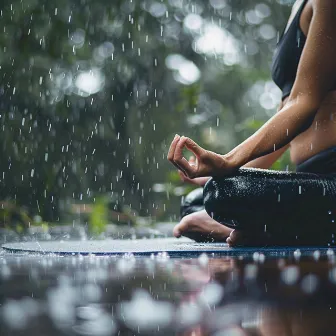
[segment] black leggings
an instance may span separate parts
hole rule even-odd
[[[241,168],[233,175],[218,179],[214,178],[208,181],[203,190],[199,189],[188,195],[182,204],[181,211],[182,217],[193,212],[205,209],[210,216],[218,222],[234,229],[241,229],[253,232],[266,232],[270,235],[302,240],[314,238],[315,243],[333,244],[336,230],[336,174],[336,146],[316,155],[298,166],[296,172],[288,172]]]

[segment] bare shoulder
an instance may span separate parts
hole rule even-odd
[[[308,1],[302,13],[300,20],[300,26],[307,37],[308,32],[311,27],[311,23],[314,22],[316,28],[322,31],[327,27],[332,28],[336,27],[336,0],[308,0]],[[315,20],[312,19],[315,18]]]
[[[327,37],[335,41],[336,19],[336,0],[310,0],[313,14],[312,17],[315,27],[316,31],[320,31],[322,34],[326,34]]]
[[[309,104],[318,109],[323,100],[330,91],[335,90],[336,66],[336,0],[309,0],[309,4],[313,7],[313,15],[309,27],[306,42],[301,57],[295,82],[292,91],[291,98],[304,94]]]
[[[311,5],[314,12],[325,12],[330,10],[335,11],[336,9],[336,0],[310,0]],[[335,13],[328,13],[331,14],[335,15]]]

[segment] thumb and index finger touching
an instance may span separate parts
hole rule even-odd
[[[175,162],[175,154],[177,145],[181,138],[180,136],[176,134],[170,146],[168,153],[167,158],[176,168],[180,170],[185,174],[187,173]]]
[[[202,154],[203,150],[203,148],[201,147],[195,142],[191,139],[187,137],[182,136],[178,142],[176,148],[178,156],[179,154],[180,156],[182,152],[184,147],[185,147],[190,151],[196,156],[196,158],[200,156]]]
[[[191,176],[195,171],[197,169],[195,163],[197,159],[202,153],[203,149],[192,140],[189,138],[183,136],[181,137],[176,135],[171,144],[168,154],[168,160],[172,163],[179,169],[183,171],[187,176]],[[196,157],[191,157],[188,162],[183,155],[183,149],[185,148],[192,152]]]

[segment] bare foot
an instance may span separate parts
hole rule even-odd
[[[230,235],[227,239],[226,241],[230,247],[234,247],[250,245],[251,247],[251,241],[245,232],[241,231],[233,230]],[[253,245],[256,243],[254,242],[252,243],[254,243]]]
[[[233,230],[229,236],[226,241],[230,247],[251,247],[282,246],[307,246],[316,245],[326,246],[327,240],[323,239],[319,240],[315,235],[305,235],[303,234],[299,235],[294,233],[290,234],[270,234],[266,232],[257,232],[249,231]]]
[[[243,231],[233,230],[230,234],[226,241],[230,247],[243,247],[241,246],[250,247],[254,247],[259,246],[263,247],[275,243],[266,232],[259,232]],[[275,244],[279,246],[279,242]]]
[[[205,210],[203,210],[188,215],[183,218],[179,224],[174,227],[173,232],[174,236],[178,238],[184,236],[194,240],[198,242],[225,242],[228,237],[233,230],[219,223],[214,220],[207,214]]]

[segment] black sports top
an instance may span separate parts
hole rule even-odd
[[[302,52],[306,41],[306,37],[300,27],[300,16],[308,0],[304,0],[303,3],[296,14],[287,31],[284,31],[278,43],[273,57],[272,68],[272,76],[273,80],[282,91],[282,100],[289,96],[295,81],[297,70]]]

